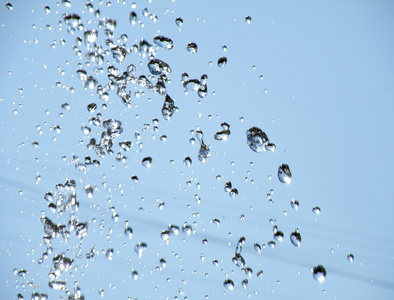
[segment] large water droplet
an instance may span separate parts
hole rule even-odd
[[[192,54],[196,54],[197,53],[198,47],[196,43],[192,42],[190,42],[187,46],[186,48],[188,52]]]
[[[141,164],[142,162],[142,164],[145,168],[149,168],[151,167],[152,159],[151,157],[145,157],[144,159],[143,157]]]
[[[161,47],[167,50],[171,50],[173,47],[173,42],[170,38],[162,36],[155,36],[153,40],[154,40],[154,43],[160,47]]]
[[[183,24],[183,19],[179,17],[177,18],[176,18],[175,22],[177,26],[181,27]]]
[[[313,275],[313,278],[319,282],[320,283],[324,282],[326,274],[327,274],[325,269],[322,265],[318,265],[314,267],[312,271]]]
[[[149,71],[154,75],[158,75],[163,74],[167,75],[171,73],[171,69],[168,64],[158,59],[154,59],[156,58],[152,59],[151,59],[148,64]]]
[[[278,169],[278,176],[279,180],[283,183],[289,184],[290,183],[292,179],[292,175],[290,170],[289,165],[285,164],[281,164]]]
[[[265,150],[264,146],[268,143],[269,140],[266,134],[260,128],[256,127],[252,127],[246,131],[247,139],[247,143],[252,150],[256,152],[261,152]]]
[[[222,68],[226,66],[227,62],[227,58],[225,57],[220,57],[217,62],[217,65]]]
[[[230,279],[226,279],[223,284],[224,287],[232,291],[233,289],[234,291],[234,282]]]
[[[291,233],[290,238],[292,244],[297,247],[300,247],[301,241],[301,235],[298,228],[296,230]]]

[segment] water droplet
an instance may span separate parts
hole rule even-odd
[[[161,232],[160,236],[163,241],[168,242],[170,235],[170,230],[165,230]]]
[[[225,57],[220,57],[217,62],[217,65],[222,68],[226,66],[227,62],[227,58]]]
[[[252,19],[250,16],[246,16],[248,17],[245,17],[245,22],[248,24],[250,24]]]
[[[118,63],[122,63],[124,60],[127,53],[127,50],[125,48],[118,46],[111,48],[111,50],[113,57]]]
[[[175,225],[171,224],[170,223],[169,227],[168,227],[171,233],[171,234],[178,235],[179,231],[179,227]]]
[[[154,43],[160,47],[161,47],[167,50],[171,50],[173,47],[173,42],[170,38],[162,36],[155,36],[153,40],[154,40]]]
[[[192,159],[190,157],[186,157],[184,160],[184,164],[188,167],[190,167],[192,164]]]
[[[144,159],[143,157],[141,164],[142,162],[142,164],[145,168],[149,168],[151,167],[152,159],[151,157],[145,157]]]
[[[313,278],[319,282],[320,283],[324,282],[326,274],[327,274],[325,269],[322,265],[318,265],[314,267],[312,271],[313,275]]]
[[[246,131],[247,139],[247,143],[252,150],[256,152],[261,152],[265,150],[264,146],[269,142],[269,140],[266,134],[260,129],[256,127],[252,127]]]
[[[183,19],[179,17],[177,18],[176,18],[175,22],[178,27],[181,27],[183,24]]]
[[[301,243],[301,235],[298,228],[296,230],[291,233],[290,238],[292,244],[297,247],[300,247]]]
[[[148,64],[149,71],[154,75],[158,75],[163,74],[167,75],[171,73],[171,69],[168,64],[158,59],[157,59],[154,58],[150,60]]]
[[[224,141],[228,139],[228,137],[231,133],[230,129],[229,131],[230,125],[227,123],[223,122],[221,125],[222,129],[221,131],[216,132],[214,136],[215,140],[224,140]]]
[[[187,46],[186,48],[188,52],[192,54],[196,54],[197,53],[198,47],[196,43],[192,42],[190,42]]]
[[[50,7],[49,6],[45,6],[44,9],[45,13],[48,14],[50,13]]]
[[[230,279],[226,279],[223,284],[223,286],[231,291],[234,290],[234,282]]]
[[[321,211],[320,207],[316,206],[312,208],[312,212],[315,214],[320,215]]]
[[[113,248],[111,248],[106,251],[106,256],[108,260],[112,260],[113,258]]]
[[[164,119],[168,121],[170,121],[174,112],[178,110],[178,107],[175,106],[174,102],[170,97],[169,95],[166,95],[164,103],[161,111]]]
[[[284,237],[284,235],[282,231],[278,230],[275,230],[277,231],[273,234],[275,235],[273,236],[276,241],[282,242]]]
[[[276,145],[273,143],[269,142],[264,145],[264,149],[267,151],[275,152],[276,148]]]
[[[143,253],[147,248],[147,244],[143,242],[141,242],[137,244],[134,248],[135,252],[138,254],[139,258],[141,258],[143,254]]]
[[[131,11],[129,17],[129,22],[133,25],[135,25],[137,21],[137,14],[133,11]]]
[[[350,252],[347,256],[348,262],[349,260],[352,264],[354,260],[354,255],[351,253]]]
[[[255,251],[260,254],[261,252],[261,248],[260,244],[256,243],[255,242],[254,247]]]
[[[87,106],[87,110],[91,113],[93,113],[97,108],[97,104],[95,103],[91,103]]]
[[[12,4],[8,2],[9,3],[5,3],[7,4],[5,5],[8,10],[13,10],[13,8]]]
[[[291,202],[291,207],[297,211],[299,207],[299,201],[298,201],[294,199],[292,199]]]
[[[130,238],[128,239],[131,239],[133,234],[133,231],[131,227],[127,227],[126,229],[125,227],[124,234]]]
[[[262,278],[263,274],[263,270],[259,270],[256,274],[258,278]]]
[[[280,182],[288,184],[290,183],[292,179],[292,175],[290,170],[289,165],[285,164],[281,164],[278,169],[278,177],[280,181]]]
[[[244,289],[246,289],[248,284],[248,279],[246,278],[242,280],[241,285]]]
[[[229,195],[229,196],[234,198],[237,197],[238,193],[238,190],[235,188],[234,188],[230,190]]]
[[[198,92],[198,91],[201,87],[201,82],[197,79],[187,79],[187,80],[183,82],[183,86],[186,90],[190,91],[194,91]]]

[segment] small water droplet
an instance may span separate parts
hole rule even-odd
[[[317,215],[320,215],[321,211],[320,207],[316,206],[312,208],[312,212]]]
[[[217,65],[222,68],[226,66],[227,62],[227,58],[225,57],[220,57],[217,62]]]
[[[248,17],[245,17],[245,22],[248,24],[250,24],[252,19],[250,16],[246,16]]]
[[[320,283],[324,282],[326,274],[327,274],[325,269],[322,265],[318,265],[314,267],[313,268],[312,272],[313,274],[313,278],[319,282]]]
[[[184,160],[184,164],[188,167],[190,167],[192,164],[192,159],[190,157],[186,157]]]
[[[223,286],[231,291],[235,290],[234,289],[234,282],[230,279],[226,279],[223,284]]]
[[[354,259],[354,255],[351,253],[350,252],[347,256],[347,260],[352,263],[353,263]]]
[[[181,27],[183,24],[183,19],[179,17],[177,18],[176,18],[175,22],[178,27]]]
[[[144,158],[143,158],[141,162],[142,164],[145,168],[149,168],[151,167],[152,159],[151,157],[146,157]]]
[[[290,170],[289,165],[285,164],[281,164],[278,169],[278,177],[280,181],[280,182],[288,184],[290,183],[292,179],[292,175]]]
[[[292,199],[291,202],[291,207],[297,211],[299,207],[299,201],[298,201],[294,199]]]
[[[196,54],[197,53],[198,47],[196,43],[192,42],[190,42],[187,46],[186,48],[188,52],[192,54]]]
[[[8,10],[13,10],[13,8],[12,4],[8,2],[9,3],[5,3],[7,4],[5,5]]]
[[[297,247],[300,247],[301,243],[301,235],[298,228],[296,230],[291,233],[290,238],[292,244]]]
[[[143,253],[147,248],[147,244],[143,242],[141,242],[137,244],[134,248],[135,252],[138,254],[139,258],[141,258],[143,254]]]

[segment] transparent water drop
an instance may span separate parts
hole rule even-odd
[[[264,147],[269,141],[269,140],[266,134],[260,128],[256,127],[252,127],[246,131],[247,141],[247,143],[252,150],[256,152],[262,152],[266,149]]]
[[[168,121],[170,121],[174,112],[178,110],[178,107],[175,106],[174,102],[170,97],[169,95],[166,95],[164,103],[161,111],[164,119]]]
[[[224,287],[231,291],[235,290],[234,289],[234,282],[230,279],[226,279],[223,284]]]
[[[183,82],[183,86],[186,90],[190,91],[194,91],[198,92],[202,86],[200,81],[197,79],[189,79]]]
[[[247,267],[243,269],[244,273],[250,278],[252,277],[253,272],[252,268],[248,267]]]
[[[157,59],[154,58],[150,60],[148,64],[149,71],[154,75],[158,75],[163,74],[167,75],[171,73],[171,69],[168,64],[158,59]]]
[[[313,278],[319,282],[320,283],[324,282],[325,278],[327,273],[325,269],[322,265],[318,265],[314,267],[313,268],[312,272],[313,274]]]
[[[238,196],[238,190],[235,188],[234,188],[230,190],[229,195],[230,197],[234,198]]]
[[[269,142],[265,144],[264,147],[264,148],[266,151],[275,152],[276,148],[276,145],[273,143]]]
[[[245,17],[245,22],[248,24],[250,24],[252,19],[250,16],[246,16],[248,17]]]
[[[262,278],[263,274],[263,270],[259,270],[256,274],[256,275],[258,278]]]
[[[232,262],[238,267],[243,268],[245,265],[245,261],[243,257],[240,253],[236,253],[234,257],[232,258]]]
[[[320,215],[321,211],[320,207],[316,206],[312,208],[312,212],[317,215]]]
[[[187,46],[186,48],[188,52],[192,54],[196,54],[197,53],[198,47],[196,43],[192,42],[190,42]]]
[[[299,207],[299,201],[298,201],[294,199],[292,199],[290,205],[291,203],[291,207],[297,211]]]
[[[108,260],[112,260],[113,258],[113,248],[111,248],[106,251],[106,256]]]
[[[181,27],[183,24],[183,19],[179,17],[177,19],[176,17],[175,24],[179,27]]]
[[[351,253],[350,252],[347,256],[347,260],[352,263],[353,263],[354,259],[354,255]]]
[[[97,108],[97,104],[95,103],[90,103],[89,105],[88,103],[87,110],[91,113],[93,113]]]
[[[163,241],[168,242],[168,241],[170,237],[170,230],[165,230],[161,232],[160,236]]]
[[[175,225],[171,224],[170,223],[169,227],[168,227],[172,235],[173,233],[176,237],[178,235],[179,231],[179,227]]]
[[[292,232],[290,236],[291,243],[295,246],[298,247],[300,247],[301,243],[301,235],[298,228]]]
[[[227,182],[226,182],[224,187],[224,191],[228,193],[231,191],[232,187],[232,183],[229,181]]]
[[[131,239],[133,234],[133,231],[131,227],[126,227],[124,231],[124,234]]]
[[[186,157],[184,160],[184,164],[188,167],[190,167],[192,164],[192,159],[190,157]]]
[[[143,253],[147,248],[147,244],[143,242],[141,242],[137,244],[134,248],[135,252],[137,253],[139,258],[141,258],[143,254]]]
[[[261,248],[260,244],[256,243],[255,242],[254,247],[255,251],[260,254],[262,249]]]
[[[142,162],[142,164],[145,168],[149,168],[151,167],[152,159],[151,157],[145,157],[144,159],[143,157],[141,164]]]
[[[137,14],[133,11],[131,11],[129,15],[129,22],[133,25],[135,25],[137,21]]]
[[[111,48],[111,50],[113,57],[116,61],[116,62],[121,63],[123,62],[126,56],[127,52],[128,51],[124,48],[119,46],[114,46],[116,47]]]
[[[173,42],[170,38],[162,36],[155,36],[153,40],[154,40],[154,43],[160,47],[165,49],[167,50],[171,50],[173,47]]]
[[[217,62],[218,67],[221,67],[222,68],[226,66],[227,62],[227,58],[225,57],[220,57]]]
[[[44,9],[45,13],[48,14],[50,13],[50,7],[49,6],[45,6]]]
[[[9,3],[5,3],[7,4],[5,5],[8,10],[13,10],[13,8],[12,4],[8,2]]]
[[[248,279],[246,278],[242,280],[241,285],[244,289],[246,289],[248,284]]]
[[[217,132],[216,132],[214,136],[215,140],[224,140],[224,141],[228,139],[228,137],[231,133],[230,129],[229,131],[230,125],[228,123],[224,122],[221,124],[222,130]]]
[[[282,231],[278,230],[274,233],[274,235],[273,236],[276,241],[282,242],[284,237],[284,235]]]
[[[285,164],[281,164],[278,169],[278,177],[280,181],[280,182],[288,184],[290,183],[292,179],[292,175],[290,170],[289,165]]]

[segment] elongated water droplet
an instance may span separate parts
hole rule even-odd
[[[278,177],[280,181],[280,182],[288,184],[290,183],[292,179],[292,175],[290,170],[289,165],[285,164],[281,164],[278,169]]]
[[[158,59],[154,59],[156,58],[152,59],[151,59],[148,64],[149,71],[154,75],[158,75],[163,74],[167,75],[171,73],[171,69],[168,64]]]
[[[13,10],[13,8],[12,4],[8,2],[9,3],[5,3],[7,4],[5,5],[8,10]]]
[[[155,36],[153,40],[154,40],[154,43],[160,47],[165,49],[167,50],[171,50],[173,47],[173,42],[170,38],[162,36]]]
[[[291,233],[290,238],[292,244],[297,247],[300,247],[301,243],[301,235],[298,228],[296,230]]]

